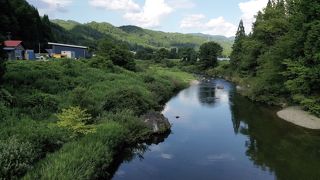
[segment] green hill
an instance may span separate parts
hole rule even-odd
[[[221,36],[212,36],[208,39],[208,35],[192,34],[170,33],[145,29],[135,26],[126,26],[116,27],[111,24],[107,23],[90,22],[90,23],[83,24],[73,21],[56,20],[52,20],[53,23],[57,25],[53,30],[57,37],[56,39],[61,42],[68,43],[73,43],[90,46],[95,46],[96,41],[106,36],[119,40],[126,42],[129,44],[132,50],[135,50],[139,48],[139,46],[155,48],[159,48],[166,47],[164,48],[181,47],[188,47],[199,48],[201,44],[208,41],[215,41],[220,44],[224,47],[224,55],[230,55],[231,49],[233,42],[233,38],[228,38]]]

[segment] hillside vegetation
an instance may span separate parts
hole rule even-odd
[[[123,41],[129,44],[132,50],[136,50],[140,47],[147,47],[156,49],[163,48],[172,48],[189,47],[198,49],[200,45],[209,40],[218,42],[224,49],[224,55],[228,56],[231,51],[231,47],[233,43],[233,38],[228,38],[221,36],[211,36],[199,34],[192,34],[170,33],[158,31],[149,30],[145,29],[135,26],[126,26],[116,27],[108,23],[100,23],[94,22],[82,24],[72,21],[56,20],[51,20],[55,25],[59,25],[54,28],[55,34],[63,36],[56,38],[60,41],[66,43],[85,44],[91,44],[97,40],[101,39],[101,36],[106,36],[111,37],[115,39]],[[67,36],[75,36],[78,38],[68,38],[62,34],[71,34]],[[63,29],[59,28],[62,27]]]

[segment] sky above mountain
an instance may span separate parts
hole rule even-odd
[[[202,33],[214,35],[234,36],[240,19],[243,19],[247,32],[251,31],[252,24],[254,21],[254,17],[258,11],[263,9],[269,0],[26,0],[31,4],[38,8],[41,15],[48,14],[51,19],[55,19],[74,20],[83,23],[94,21],[101,22],[108,22],[117,26],[126,25],[135,25],[150,29],[171,32],[194,33]]]

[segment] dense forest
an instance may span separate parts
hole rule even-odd
[[[243,23],[240,22],[233,49],[231,56],[231,64],[228,70],[228,75],[232,76],[234,80],[247,85],[248,89],[247,95],[254,100],[265,102],[271,104],[279,104],[290,103],[302,105],[306,109],[320,116],[320,18],[320,5],[318,1],[314,0],[274,0],[268,2],[267,6],[263,11],[258,13],[251,33],[247,35],[244,31]]]
[[[24,0],[1,0],[0,3],[0,41],[6,40],[9,36],[13,39],[19,39],[23,40],[25,48],[37,49],[39,43],[46,44],[46,42],[54,40],[54,36],[51,29],[51,23],[47,15],[40,17],[37,9]]]

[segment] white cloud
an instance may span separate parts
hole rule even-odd
[[[195,7],[196,5],[193,1],[189,0],[170,0],[168,3],[172,8],[177,9],[190,9]]]
[[[125,12],[131,11],[135,11],[140,10],[140,6],[132,0],[89,0],[89,4],[94,7],[108,9],[106,10],[127,11]]]
[[[168,159],[169,160],[173,159],[173,155],[169,154],[162,153],[161,156],[163,159]]]
[[[148,28],[160,26],[160,21],[165,17],[173,12],[173,8],[168,5],[164,0],[146,0],[144,5],[142,9],[138,12],[127,12],[123,17],[132,23],[139,26]]]
[[[217,35],[223,35],[229,37],[234,36],[236,32],[237,27],[233,24],[229,22],[228,22],[221,16],[217,18],[211,19],[207,21],[205,15],[201,14],[192,14],[194,15],[189,15],[184,18],[181,22],[180,24],[180,28],[185,29],[197,29],[201,31],[206,34]]]
[[[252,31],[252,25],[255,20],[255,15],[257,15],[257,12],[263,10],[261,9],[265,8],[268,2],[268,0],[251,0],[246,2],[240,3],[239,2],[239,7],[242,13],[242,15],[241,17],[244,22],[244,25],[247,33]]]
[[[38,8],[39,12],[41,15],[46,14],[48,14],[52,16],[57,12],[66,12],[68,7],[73,1],[71,0],[28,0],[28,2],[32,4]]]
[[[189,15],[184,18],[180,23],[180,28],[186,29],[189,28],[204,28],[204,25],[202,21],[203,20],[206,18],[205,15],[201,14],[191,14],[193,15]]]

